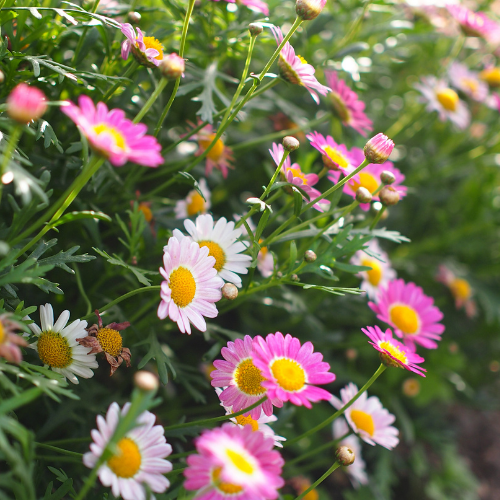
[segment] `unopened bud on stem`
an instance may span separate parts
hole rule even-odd
[[[7,98],[7,112],[12,119],[22,124],[26,124],[32,120],[35,120],[41,117],[47,109],[47,105],[44,93],[36,87],[31,87],[24,83],[20,83],[15,87]]]
[[[174,52],[163,58],[163,59],[159,66],[161,72],[164,77],[170,80],[175,80],[181,77],[185,70],[185,63],[184,59],[179,56]]]
[[[141,20],[141,14],[138,12],[132,11],[128,13],[128,19],[131,24],[138,24]]]
[[[286,150],[290,152],[294,151],[298,149],[300,145],[300,143],[295,137],[291,136],[285,136],[283,140],[283,146]]]
[[[134,376],[134,385],[139,389],[145,391],[154,391],[158,390],[159,382],[157,376],[150,372],[145,370],[141,370],[136,372]]]
[[[392,184],[396,181],[395,177],[393,173],[389,171],[383,171],[381,175],[380,176],[382,183],[387,185]]]
[[[229,300],[233,300],[237,298],[238,296],[238,290],[236,286],[234,284],[230,283],[225,283],[222,288],[222,294],[225,298]]]
[[[304,260],[309,263],[316,261],[317,257],[316,253],[315,252],[311,250],[307,250],[304,254]]]
[[[372,163],[380,164],[385,162],[389,157],[394,147],[394,142],[382,133],[379,133],[367,142],[364,148],[364,154],[367,160],[368,160]]]
[[[312,20],[316,18],[321,12],[326,4],[326,0],[296,0],[296,12],[298,16],[303,20]]]
[[[355,460],[355,455],[354,451],[350,448],[346,446],[340,446],[336,451],[336,456],[339,463],[344,466],[348,466],[353,464]]]
[[[372,195],[369,190],[364,187],[359,187],[356,192],[356,201],[363,204],[372,202]]]
[[[380,192],[379,196],[381,203],[385,206],[390,206],[395,205],[399,202],[400,196],[398,192],[394,187],[390,186],[384,186]]]
[[[259,23],[250,23],[248,30],[249,28],[250,35],[255,37],[262,33],[263,31],[263,26]]]

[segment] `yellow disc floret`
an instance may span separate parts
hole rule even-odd
[[[123,438],[117,443],[118,452],[109,459],[107,463],[108,467],[112,470],[115,475],[122,478],[131,478],[139,471],[142,460],[141,454],[138,446],[131,438]]]
[[[6,336],[4,327],[1,321],[0,322],[0,345],[6,340],[7,336]]]
[[[210,160],[217,162],[221,158],[224,152],[225,146],[223,140],[219,138],[207,155]],[[198,140],[199,145],[204,151],[208,148],[215,138],[217,134],[211,134],[204,138]]]
[[[41,333],[38,340],[37,349],[40,358],[43,363],[51,367],[60,368],[66,368],[72,361],[72,350],[68,343],[67,339],[60,334],[49,330]]]
[[[379,183],[375,177],[371,174],[366,172],[361,172],[359,175],[359,184],[357,181],[353,181],[353,184],[351,184],[351,189],[355,194],[359,188],[359,187],[363,187],[367,189],[371,193],[375,192],[379,185]]]
[[[362,430],[369,434],[371,436],[373,436],[375,429],[374,421],[371,415],[363,411],[354,409],[351,412],[350,416],[357,429]]]
[[[169,277],[169,287],[171,291],[171,298],[178,307],[184,308],[192,302],[196,292],[196,283],[191,271],[181,265],[171,273]]]
[[[396,359],[403,364],[406,365],[408,360],[406,354],[398,347],[387,341],[382,341],[384,342],[380,342],[379,347],[387,351],[392,357]]]
[[[220,245],[212,241],[207,240],[203,240],[198,242],[200,247],[204,247],[204,246],[209,248],[209,256],[213,256],[216,261],[214,267],[219,273],[223,268],[226,261],[225,251],[222,249]]]
[[[464,78],[460,82],[473,94],[474,94],[478,91],[479,85],[478,81],[474,79]]]
[[[146,203],[143,202],[139,204],[138,208],[144,215],[146,222],[151,222],[151,221],[153,218],[153,214],[150,208]]]
[[[271,371],[279,386],[284,390],[292,392],[301,390],[304,387],[306,379],[306,375],[304,370],[296,360],[282,358],[284,359],[278,359],[273,362],[271,366]]]
[[[464,300],[468,299],[471,295],[471,289],[470,285],[467,280],[460,278],[455,278],[449,285],[452,292],[455,298]]]
[[[119,332],[116,330],[108,328],[100,328],[97,333],[96,336],[103,351],[106,352],[112,356],[118,356],[122,351],[122,338]]]
[[[436,96],[441,105],[448,111],[452,111],[452,112],[456,111],[459,102],[459,98],[457,94],[454,90],[448,88],[444,88],[437,91]]]
[[[256,431],[259,429],[259,425],[257,421],[250,416],[244,417],[246,416],[240,415],[236,417],[237,424],[242,425],[240,426],[250,425],[252,429],[252,431]]]
[[[228,457],[237,469],[244,473],[248,474],[252,474],[255,468],[253,464],[244,456],[240,453],[230,449],[226,449],[226,453]]]
[[[196,191],[192,191],[189,196],[186,209],[189,217],[193,216],[201,212],[205,212],[205,201],[201,195]]]
[[[145,37],[144,36],[143,41],[146,47],[146,51],[148,49],[156,49],[159,53],[160,54],[154,58],[160,61],[163,60],[163,47],[160,41],[153,37]]]
[[[390,310],[390,318],[392,323],[400,330],[405,334],[409,334],[409,335],[417,333],[419,326],[419,317],[415,310],[411,307],[406,305],[394,305]]]
[[[379,262],[373,259],[362,259],[361,265],[372,268],[371,270],[365,271],[367,275],[368,280],[370,284],[376,287],[380,282],[383,276],[382,267]]]
[[[240,493],[243,489],[241,486],[233,484],[220,481],[220,476],[222,469],[221,467],[216,467],[212,472],[212,481],[217,489],[223,493],[229,495],[234,495]]]
[[[323,149],[327,156],[336,164],[340,167],[343,168],[347,168],[349,164],[348,160],[337,150],[330,146],[325,146]]]
[[[101,123],[93,126],[94,132],[98,135],[105,133],[113,137],[116,147],[122,150],[126,148],[126,142],[124,136],[117,130],[113,127],[105,123]]]
[[[256,396],[266,392],[261,383],[266,379],[262,376],[262,372],[253,364],[252,359],[248,358],[240,362],[237,367],[234,374],[235,383],[240,391],[248,395]]]
[[[490,86],[495,87],[496,87],[500,86],[500,68],[498,67],[494,67],[483,70],[480,74],[480,78],[487,82]]]
[[[308,181],[305,175],[306,174],[303,174],[300,168],[289,168],[288,171],[290,171],[293,173],[293,177],[296,178],[300,178],[302,181],[304,185],[308,185]]]

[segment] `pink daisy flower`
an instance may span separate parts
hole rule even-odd
[[[312,187],[314,185],[318,182],[319,178],[316,174],[304,174],[301,170],[300,166],[296,163],[292,164],[289,155],[283,163],[281,172],[286,181],[287,182],[301,188],[307,196],[302,195],[306,202],[312,201],[320,196],[321,194],[318,190]],[[277,166],[279,165],[284,153],[284,147],[280,144],[273,143],[272,147],[269,151]],[[312,207],[321,212],[322,212],[329,208],[330,201],[322,199]]]
[[[127,59],[131,51],[136,59],[139,63],[149,67],[157,67],[163,59],[163,46],[155,37],[145,37],[142,31],[137,26],[137,35],[131,24],[126,23],[121,25],[121,32],[128,38],[123,42],[121,50],[121,55],[123,59]]]
[[[279,331],[275,334],[270,334],[264,339],[260,336],[255,337],[253,341],[253,358],[255,366],[261,370],[265,379],[262,384],[267,390],[269,399],[277,398],[284,402],[288,401],[298,406],[304,406],[311,408],[311,402],[316,402],[322,400],[329,400],[331,396],[330,392],[311,384],[326,384],[335,380],[335,374],[329,372],[330,365],[324,361],[321,353],[313,353],[314,348],[312,342],[307,342],[301,346],[299,339],[288,334],[284,336]]]
[[[26,347],[29,345],[21,335],[15,334],[16,330],[21,330],[23,326],[11,319],[11,315],[7,313],[4,314],[0,315],[0,358],[3,358],[12,363],[19,364],[22,360],[22,353],[20,347]]]
[[[137,418],[137,426],[126,434],[117,444],[115,454],[99,467],[98,472],[99,479],[104,486],[111,487],[114,497],[121,497],[125,500],[146,500],[145,483],[154,493],[163,493],[171,484],[164,474],[172,470],[172,463],[163,459],[172,453],[171,445],[166,442],[163,426],[155,425],[156,416],[149,411],[145,411]],[[121,411],[117,403],[111,403],[105,418],[100,415],[97,416],[97,429],[90,431],[93,441],[90,445],[90,452],[84,454],[83,459],[84,465],[90,468],[94,467],[114,433],[120,417],[124,418],[130,407],[130,403],[125,404]]]
[[[260,12],[266,16],[270,15],[269,14],[269,8],[266,2],[262,0],[224,0],[228,3],[235,3],[244,5],[254,12]],[[217,2],[221,0],[212,0]]]
[[[108,110],[107,106],[100,101],[95,108],[93,101],[88,96],[82,95],[78,98],[79,106],[69,101],[61,109],[63,113],[70,117],[81,130],[94,150],[100,155],[105,157],[114,166],[122,166],[129,161],[145,166],[154,167],[161,165],[164,161],[160,153],[161,147],[155,137],[146,135],[147,127],[143,123],[135,124],[126,118],[123,110],[119,109]]]
[[[273,406],[282,407],[283,403],[278,397],[270,396],[263,384],[265,380],[262,372],[254,363],[253,358],[254,354],[252,337],[246,335],[243,340],[239,339],[227,342],[227,346],[220,349],[225,361],[219,360],[214,361],[215,370],[211,372],[212,381],[210,385],[224,389],[219,397],[224,406],[231,406],[234,412],[238,412],[250,406],[267,394],[268,399],[246,414],[255,419],[259,418],[262,410],[268,416],[273,414]]]
[[[347,148],[344,144],[337,144],[334,139],[330,136],[325,137],[317,132],[315,131],[306,136],[312,146],[322,154],[323,163],[328,169],[336,171],[340,170],[347,175],[354,169],[350,162],[350,157]]]
[[[457,309],[464,308],[467,315],[470,318],[474,317],[477,313],[477,307],[473,297],[473,290],[470,284],[466,279],[456,276],[454,272],[445,265],[440,265],[438,275],[436,276],[436,280],[446,285],[451,292],[455,300],[455,305]]]
[[[436,342],[440,340],[445,328],[439,321],[443,318],[443,314],[434,304],[433,298],[426,296],[421,288],[412,283],[406,283],[401,278],[388,283],[386,287],[381,288],[377,296],[376,303],[372,302],[367,303],[376,314],[379,319],[393,327],[397,336],[403,338],[406,345],[414,348],[415,343],[429,349],[434,349],[438,346]]]
[[[425,360],[406,346],[392,337],[392,331],[388,328],[384,334],[378,326],[372,327],[369,326],[365,329],[360,329],[370,338],[371,342],[369,342],[374,348],[380,352],[380,356],[383,363],[389,366],[403,368],[425,377],[424,373],[426,370],[416,364],[421,363]]]
[[[448,76],[452,85],[472,99],[476,101],[482,102],[487,99],[489,91],[488,85],[479,78],[479,73],[472,71],[465,65],[456,61],[454,61],[448,70]]]
[[[345,410],[344,415],[351,428],[362,440],[371,445],[378,444],[390,450],[394,448],[399,442],[398,437],[399,433],[398,429],[390,425],[395,421],[395,417],[384,408],[379,399],[375,396],[368,397],[365,391],[350,407]],[[340,399],[332,395],[330,402],[337,409],[342,408],[354,398],[358,392],[357,386],[350,382],[345,388],[340,391]]]
[[[495,93],[493,94],[494,102],[499,112],[500,112],[500,94]]]
[[[31,87],[24,83],[20,83],[13,89],[7,98],[6,102],[7,106],[7,112],[10,117],[19,123],[26,124],[31,121],[39,118],[47,111],[47,104],[45,94],[39,89],[35,87]]]
[[[326,95],[331,89],[319,83],[314,75],[315,71],[314,67],[306,62],[302,57],[295,55],[295,50],[288,41],[281,51],[278,61],[278,65],[281,76],[287,81],[293,84],[304,86],[309,92],[316,104],[319,104],[319,97],[315,91],[322,95]],[[270,26],[278,46],[282,43],[284,37],[280,28],[275,26]]]
[[[481,37],[491,42],[498,41],[498,38],[500,30],[500,25],[492,20],[482,12],[474,12],[461,5],[448,4],[446,7],[455,20],[459,23],[462,29],[466,35],[471,36]]]
[[[366,115],[364,111],[365,107],[365,103],[358,99],[358,95],[346,85],[344,80],[339,79],[335,71],[325,71],[326,81],[331,89],[330,98],[334,109],[345,126],[349,126],[365,137],[369,131],[373,131],[373,123]]]
[[[284,485],[284,481],[280,476],[284,462],[279,452],[273,450],[273,440],[258,432],[253,432],[250,426],[241,427],[226,423],[222,427],[204,431],[200,437],[195,440],[196,448],[199,454],[190,455],[187,459],[188,466],[184,473],[186,480],[183,486],[188,490],[198,490],[196,496],[197,500],[225,500],[229,497],[233,500],[273,500],[278,498],[278,489]]]
[[[213,318],[217,316],[218,312],[215,303],[222,298],[221,289],[224,283],[222,279],[217,276],[217,271],[214,267],[215,261],[214,257],[209,256],[209,247],[201,247],[188,237],[174,236],[168,240],[168,244],[164,248],[164,254],[163,259],[164,267],[160,268],[160,273],[165,279],[161,285],[161,300],[157,313],[160,320],[168,317],[177,324],[181,332],[191,334],[190,322],[200,331],[206,331],[206,323],[204,317]]]

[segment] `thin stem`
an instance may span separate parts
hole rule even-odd
[[[57,452],[58,453],[69,456],[74,457],[81,459],[83,455],[82,453],[79,453],[67,450],[50,445],[45,444],[41,443],[35,443],[36,447],[38,448],[42,448]]]
[[[340,416],[370,387],[381,374],[385,371],[386,367],[384,364],[381,364],[375,373],[350,401],[347,403],[340,409],[321,423],[310,429],[304,433],[284,443],[284,447],[289,446],[317,432],[334,421],[334,420]]]
[[[260,198],[262,201],[266,198],[270,191],[279,174],[286,159],[289,156],[290,152],[286,149],[285,149],[281,160],[269,183],[264,192]]]
[[[372,222],[369,229],[371,231],[375,228],[377,224],[380,220],[382,216],[386,209],[386,206],[383,206],[377,213]]]
[[[308,488],[298,496],[297,496],[295,500],[300,500],[305,497],[308,493],[314,489],[320,484],[328,477],[338,468],[339,468],[341,464],[339,462],[335,462],[323,475]]]
[[[128,66],[125,72],[120,78],[104,95],[101,102],[107,102],[113,95],[116,91],[122,84],[122,79],[128,79],[137,69],[139,67],[139,63],[133,58],[132,61]]]
[[[16,123],[13,130],[8,143],[4,152],[0,169],[0,202],[1,202],[3,187],[3,183],[1,179],[5,172],[6,167],[8,166],[9,162],[23,132],[23,127],[19,124]]]
[[[90,314],[92,310],[92,306],[83,286],[80,273],[78,268],[76,264],[74,263],[72,267],[75,273],[75,276],[78,289],[85,302],[87,306],[87,310],[86,315],[90,315]]]
[[[138,123],[146,114],[157,99],[168,83],[168,78],[162,77],[157,86],[155,90],[133,120],[133,123]]]

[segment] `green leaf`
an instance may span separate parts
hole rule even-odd
[[[299,190],[294,187],[293,186],[294,206],[294,213],[295,217],[299,217],[300,214],[302,209],[302,199],[303,201],[302,195]]]
[[[142,369],[150,360],[155,359],[160,380],[165,385],[168,381],[168,375],[167,364],[175,379],[175,371],[171,364],[169,357],[166,355],[158,341],[156,336],[152,331],[146,341],[150,346],[148,351],[139,363],[137,368]]]
[[[270,216],[271,212],[266,205],[266,208],[263,213],[259,221],[255,234],[255,241],[259,241],[260,238],[266,226],[268,220]]]
[[[112,218],[106,214],[102,212],[88,211],[75,211],[73,212],[67,213],[50,226],[52,227],[56,227],[66,223],[84,219],[96,219],[101,220],[112,223]]]
[[[288,274],[292,272],[295,265],[295,262],[297,258],[297,248],[295,240],[292,240],[290,244],[290,259],[288,271]]]
[[[97,257],[86,254],[78,255],[72,255],[79,250],[80,246],[74,246],[65,252],[61,250],[58,254],[38,261],[39,265],[49,265],[60,268],[71,274],[74,274],[74,270],[67,266],[67,263],[83,263],[88,262],[95,259]]]

